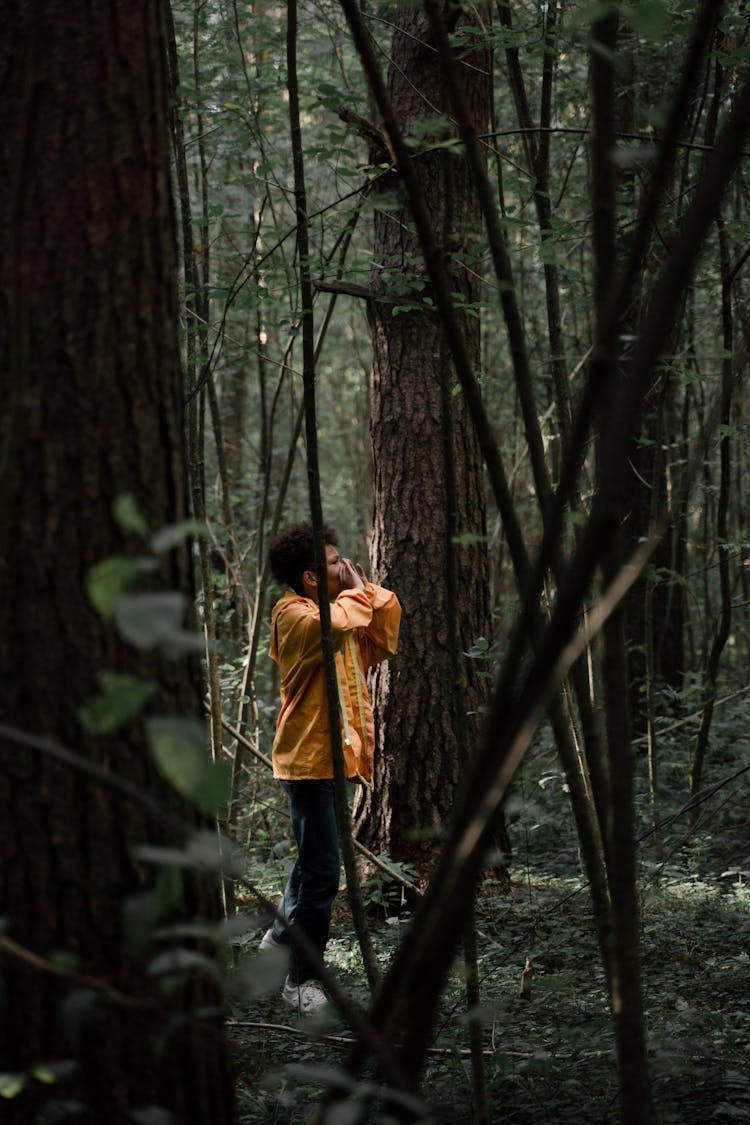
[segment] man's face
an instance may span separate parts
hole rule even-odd
[[[326,545],[326,560],[328,583],[328,593],[330,602],[335,600],[343,588],[341,581],[341,557],[337,548],[331,545]]]

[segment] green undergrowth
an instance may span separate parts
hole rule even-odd
[[[476,912],[481,1005],[472,1015],[481,1022],[491,1120],[529,1125],[563,1121],[578,1125],[621,1122],[613,1025],[586,885],[582,875],[563,779],[548,745],[541,738],[515,783],[505,808],[514,850],[510,893],[487,879],[480,888]],[[747,773],[724,785],[722,780],[747,762],[747,735],[735,713],[732,739],[717,745],[704,786],[722,785],[702,808],[698,831],[689,836],[680,808],[685,798],[685,747],[667,746],[662,753],[661,827],[655,835],[644,760],[638,761],[636,807],[638,822],[642,978],[652,1086],[658,1125],[750,1122],[750,829],[747,816]],[[334,1084],[350,1091],[327,1121],[334,1125],[394,1121],[372,1093],[377,1081],[371,1068],[353,1085],[344,1072],[347,1043],[326,1041],[324,1034],[346,1040],[351,1032],[334,1010],[322,1025],[296,1015],[279,997],[282,967],[257,954],[260,929],[235,948],[230,1035],[235,1060],[241,1125],[309,1122],[323,1091]],[[448,981],[421,1086],[426,1108],[418,1122],[474,1123],[464,968],[459,950]],[[328,965],[347,994],[364,1010],[370,996],[343,892],[337,901]],[[286,835],[266,809],[264,833],[254,835],[248,854],[252,878],[270,898],[280,893],[293,853],[275,838]],[[409,941],[409,916],[373,921],[373,941],[385,973],[400,942]],[[521,999],[520,982],[528,958],[533,967],[529,1000]],[[382,892],[382,880],[371,893],[375,901]]]
[[[534,877],[505,894],[486,886],[478,900],[478,939],[482,1005],[476,1016],[482,1023],[489,1097],[497,1119],[519,1122],[618,1122],[618,1091],[612,1023],[586,894],[577,880]],[[644,892],[642,910],[644,996],[658,1121],[666,1123],[750,1121],[750,895],[742,880],[721,888],[679,871],[669,871]],[[280,999],[277,980],[253,944],[238,957],[238,972],[256,977],[257,996],[235,993],[232,1015],[241,1026],[229,1027],[238,1074],[238,1092],[242,1122],[304,1122],[331,1075],[346,1059],[346,1045],[323,1042],[319,1035],[348,1036],[346,1024],[334,1014],[323,1026],[297,1017]],[[453,965],[422,1087],[435,1121],[472,1122],[471,1085],[463,966],[460,956]],[[353,932],[345,916],[339,918],[329,952],[330,967],[347,993],[362,1007],[369,998]],[[374,943],[385,970],[399,941],[408,940],[408,919],[394,919],[374,929]],[[530,1000],[520,999],[520,979],[527,957],[534,964]],[[388,1120],[373,1109],[365,1120]]]

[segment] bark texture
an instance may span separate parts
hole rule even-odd
[[[480,451],[449,359],[441,345],[441,327],[425,299],[430,297],[418,249],[394,174],[375,217],[375,245],[371,289],[384,298],[370,303],[374,356],[371,428],[375,502],[372,559],[376,579],[397,592],[404,610],[398,655],[375,671],[373,685],[379,743],[376,756],[374,795],[361,796],[357,813],[358,836],[369,846],[418,863],[431,857],[437,833],[451,813],[462,770],[460,707],[473,714],[467,735],[470,747],[477,731],[476,712],[487,692],[476,663],[465,659],[458,693],[452,661],[447,551],[451,526],[458,535],[482,536],[485,531],[484,481]],[[468,256],[452,265],[456,294],[468,303],[478,299],[478,276],[467,263],[483,241],[481,217],[464,157],[432,145],[454,135],[447,119],[447,96],[425,14],[412,8],[397,14],[389,79],[390,94],[406,138],[413,138],[414,158],[444,251]],[[487,546],[482,540],[454,548],[458,599],[458,635],[463,652],[490,631]],[[489,116],[489,65],[485,50],[467,50],[463,75],[478,131],[482,133]],[[455,464],[455,511],[450,511],[443,444],[444,421],[440,387],[446,380],[451,390],[450,442]],[[470,351],[479,367],[479,319],[465,314],[464,325]],[[394,314],[394,304],[408,307]],[[414,287],[403,291],[404,278]]]
[[[89,569],[107,556],[144,554],[143,540],[123,532],[111,513],[114,498],[130,492],[152,530],[185,517],[185,471],[176,300],[176,263],[169,172],[163,6],[1,1],[0,57],[3,95],[14,108],[0,139],[0,229],[6,251],[0,260],[0,356],[4,391],[0,405],[0,722],[66,745],[93,763],[127,780],[183,817],[193,817],[153,768],[140,721],[110,735],[85,735],[77,718],[78,708],[98,692],[101,671],[127,672],[159,683],[154,713],[200,716],[200,680],[184,659],[171,660],[126,646],[90,606],[84,588]],[[168,999],[147,972],[146,960],[126,941],[122,911],[153,882],[153,870],[134,858],[135,845],[164,840],[164,830],[111,788],[10,739],[0,741],[0,907],[9,941],[0,952],[0,1070],[26,1074],[37,1064],[68,1059],[76,1068],[52,1087],[29,1079],[21,1095],[4,1103],[4,1121],[31,1122],[44,1102],[70,1101],[69,1121],[126,1122],[137,1108],[165,1106],[178,1122],[231,1121],[235,1114],[215,989],[194,977]],[[169,920],[215,912],[214,893],[187,880],[173,900]],[[153,583],[190,594],[188,552],[171,551]],[[76,959],[76,972],[52,972],[50,958],[62,952]],[[211,1006],[212,1014],[192,1019],[191,1009]]]

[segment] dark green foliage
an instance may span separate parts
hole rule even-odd
[[[721,931],[732,912],[747,911],[737,884],[750,864],[741,776],[712,792],[748,753],[744,728],[733,705],[716,708],[696,832],[686,834],[687,773],[705,691],[704,672],[719,609],[718,560],[730,551],[734,621],[725,654],[723,693],[744,689],[748,662],[745,391],[739,376],[731,424],[717,425],[722,281],[716,230],[710,230],[692,284],[645,399],[642,431],[633,435],[632,479],[643,485],[623,526],[636,543],[662,501],[674,505],[669,544],[652,560],[627,615],[632,704],[652,741],[634,744],[647,1016],[659,1121],[740,1120],[746,1104],[739,1057],[716,1063],[701,1036],[733,1006],[728,977],[742,978],[742,963],[713,974],[710,927],[698,922],[699,902]],[[199,36],[193,44],[192,9],[176,6],[183,61],[182,113],[192,161],[200,138],[210,171],[205,199],[192,199],[196,243],[210,248],[204,291],[209,294],[210,364],[222,408],[238,542],[229,534],[208,442],[207,503],[211,523],[224,715],[233,721],[237,701],[254,744],[269,754],[278,687],[264,658],[268,638],[263,614],[250,682],[243,674],[244,618],[252,619],[267,533],[278,501],[287,520],[307,516],[304,453],[298,451],[285,493],[280,482],[300,400],[300,319],[285,96],[284,21],[274,12],[201,7]],[[546,38],[550,9],[524,2],[486,12],[496,83],[492,133],[484,138],[512,269],[551,484],[556,485],[566,443],[554,366],[575,407],[584,389],[597,326],[592,259],[590,24],[615,10],[609,3],[556,10],[556,39]],[[603,984],[561,769],[545,734],[514,784],[506,809],[512,835],[514,892],[510,901],[485,884],[480,905],[480,967],[489,1010],[485,1033],[506,1048],[487,1061],[493,1104],[510,1120],[616,1120],[617,1081]],[[364,559],[371,516],[368,446],[370,352],[364,297],[372,273],[371,214],[402,191],[381,147],[339,5],[321,0],[301,8],[300,63],[313,279],[317,282],[316,311],[334,310],[317,363],[318,432],[326,519],[346,529],[348,553]],[[616,64],[614,238],[621,260],[631,247],[639,207],[667,121],[697,8],[690,0],[650,1],[622,8]],[[706,157],[746,69],[746,20],[728,7],[684,112],[675,169],[638,272],[618,347],[624,368],[648,308],[648,295],[704,174]],[[468,311],[482,317],[482,390],[509,472],[514,502],[532,558],[542,532],[536,483],[532,478],[500,304],[501,292],[480,230],[482,296]],[[235,837],[250,848],[251,876],[274,898],[284,881],[284,828],[277,797],[260,767],[246,760]],[[519,602],[501,522],[490,512],[495,633],[469,651],[490,684],[507,647]],[[439,1039],[454,1057],[431,1061],[425,1089],[459,1121],[469,1098],[465,1061],[454,1056],[463,1035],[462,982],[456,972],[445,1000]],[[303,1120],[310,1091],[255,1094],[254,1080],[290,1053],[286,1041],[254,1036],[237,1055],[256,1054],[241,1084],[247,1120]],[[743,166],[722,210],[733,275],[737,338],[746,335],[747,180]],[[386,293],[395,317],[433,301],[418,255],[389,279]],[[595,474],[589,446],[560,544],[563,560],[589,513]],[[733,473],[729,532],[716,536],[720,441],[732,441]],[[340,918],[331,957],[355,993],[365,992],[344,918]],[[446,118],[429,116],[405,137],[415,160],[446,141]],[[680,974],[689,937],[706,970],[694,1003]],[[386,56],[396,4],[368,8],[369,27]],[[521,68],[530,121],[523,122],[511,89],[514,58]],[[560,337],[553,344],[548,305],[551,275],[560,290]],[[534,961],[533,1000],[526,1006],[516,998],[526,956]],[[553,60],[548,127],[540,134],[544,61]],[[404,928],[401,919],[378,932],[384,965]],[[341,1055],[306,1045],[298,1061],[333,1066]],[[532,166],[531,139],[551,147],[546,177]],[[449,239],[444,252],[455,277],[477,261],[453,252]],[[667,610],[678,603],[683,614],[674,648]],[[687,1080],[703,1051],[708,1056],[694,1095]],[[369,129],[339,119],[341,105],[369,120]],[[463,53],[472,34],[459,22],[452,41]],[[276,998],[253,1001],[270,1019]],[[735,355],[738,377],[747,365],[742,344]],[[711,978],[722,1001],[711,1007]],[[249,961],[250,939],[238,959]],[[376,878],[369,895],[383,895]]]
[[[541,735],[515,782],[506,808],[514,845],[512,892],[505,895],[489,878],[483,885],[477,908],[481,1008],[475,1014],[482,1022],[491,1103],[495,1117],[521,1123],[564,1122],[580,1125],[618,1121],[618,1086],[611,1019],[586,888],[582,881],[564,789],[547,737]],[[707,1120],[745,1121],[750,1101],[746,1049],[750,1028],[750,861],[750,828],[746,816],[747,773],[735,778],[705,802],[709,828],[685,843],[686,818],[678,815],[684,793],[670,782],[684,768],[685,738],[663,746],[664,784],[660,845],[670,860],[660,860],[649,822],[645,765],[639,769],[641,849],[639,877],[646,1013],[659,1125],[699,1125]],[[345,1057],[345,1046],[309,1039],[273,989],[251,1001],[241,988],[233,990],[231,1034],[238,1066],[238,1096],[244,1125],[273,1120],[292,1123],[308,1121],[311,1107]],[[461,956],[452,971],[423,1085],[431,1116],[415,1116],[414,1121],[471,1122],[465,1003]],[[336,976],[352,997],[365,1005],[368,992],[346,914],[339,911],[328,956]],[[706,787],[728,776],[748,759],[741,704],[722,708],[722,751]],[[250,847],[253,872],[271,897],[283,882],[285,865],[269,860],[269,845]],[[408,919],[393,917],[375,929],[376,949],[386,967],[400,941],[408,940]],[[367,1122],[392,1120],[382,1102],[382,1088],[374,1102],[371,1074],[345,1105],[368,1104]],[[251,976],[262,971],[250,938],[238,962]],[[519,998],[519,984],[527,957],[533,964],[530,1001]],[[350,1033],[335,1016],[318,1031],[345,1038]],[[722,865],[732,854],[737,862],[734,871]],[[302,1036],[273,1026],[291,1024]],[[333,1083],[349,1081],[339,1069]]]

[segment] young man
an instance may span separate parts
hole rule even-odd
[[[269,564],[277,582],[294,590],[280,599],[272,611],[270,656],[281,667],[281,704],[273,747],[274,776],[281,780],[289,798],[292,827],[298,851],[274,925],[262,938],[261,950],[288,943],[283,920],[298,925],[322,959],[327,944],[332,906],[339,884],[340,861],[335,810],[332,755],[322,655],[319,601],[321,594],[329,599],[346,776],[352,782],[370,783],[372,777],[374,722],[365,679],[366,669],[395,654],[401,613],[395,594],[366,580],[361,569],[338,553],[338,535],[330,526],[325,529],[327,591],[319,591],[315,567],[312,527],[307,523],[290,526],[269,543]],[[292,950],[282,998],[301,1011],[314,1011],[326,1004],[326,996],[311,964]]]

